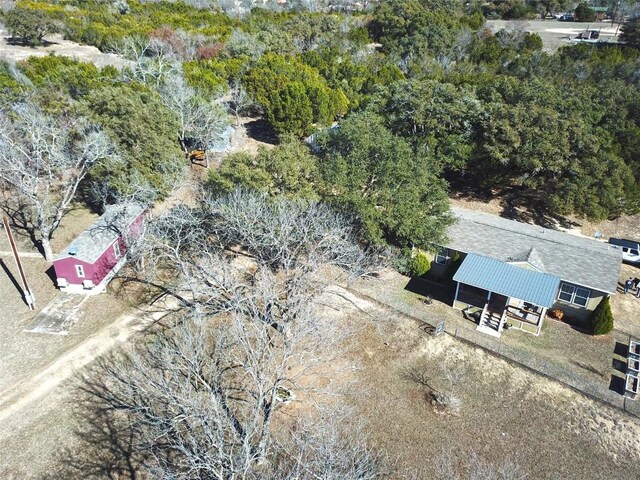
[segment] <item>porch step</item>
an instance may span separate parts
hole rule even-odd
[[[500,332],[499,332],[494,328],[490,326],[481,323],[481,324],[477,326],[476,331],[498,338],[502,337]]]

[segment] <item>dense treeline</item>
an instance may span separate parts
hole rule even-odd
[[[20,1],[17,8],[42,12],[70,39],[124,52],[140,64],[166,56],[181,63],[185,79],[198,94],[212,99],[230,91],[232,112],[262,114],[283,142],[281,146],[252,158],[246,154],[230,156],[208,179],[211,189],[227,192],[239,185],[284,195],[326,200],[360,219],[369,240],[379,243],[432,245],[438,242],[448,221],[446,196],[449,186],[467,194],[493,195],[516,191],[525,206],[543,215],[575,215],[601,219],[638,211],[640,195],[640,105],[637,76],[640,55],[633,45],[575,45],[551,54],[543,52],[541,38],[515,28],[494,33],[485,28],[482,9],[450,0],[400,0],[377,3],[371,11],[351,13],[254,9],[242,18],[229,16],[219,6],[203,9],[181,3],[102,2],[65,0],[49,4]],[[27,61],[20,69],[40,91],[53,91],[48,108],[64,108],[66,96],[79,101],[78,107],[112,132],[129,160],[109,171],[94,173],[112,177],[117,188],[125,188],[128,171],[141,171],[162,185],[162,172],[175,172],[175,120],[146,81],[130,81],[111,68],[99,70],[67,60],[47,59]],[[151,38],[155,45],[134,58],[123,45],[123,38]],[[0,81],[10,98],[21,90],[5,66]],[[316,131],[311,150],[300,139]],[[559,4],[541,4],[534,8],[554,10]],[[631,39],[635,22],[625,27]]]

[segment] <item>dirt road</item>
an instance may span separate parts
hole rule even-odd
[[[47,46],[33,47],[14,45],[8,44],[8,34],[6,30],[0,29],[0,59],[13,64],[26,59],[31,56],[42,57],[46,56],[52,53],[73,58],[80,61],[93,63],[99,67],[110,65],[119,69],[127,65],[129,62],[116,54],[104,53],[99,50],[94,46],[82,45],[64,39],[59,35],[53,35],[45,39],[50,42]]]
[[[112,323],[91,335],[81,343],[57,359],[45,369],[25,380],[20,381],[0,392],[0,425],[5,420],[51,392],[64,382],[70,379],[73,375],[96,359],[106,354],[154,322],[160,319],[173,309],[175,302],[168,302],[160,308],[156,306],[133,314],[122,315]],[[0,440],[2,437],[2,428],[0,428]]]

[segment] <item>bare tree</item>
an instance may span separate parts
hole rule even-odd
[[[102,361],[81,379],[83,394],[81,439],[91,439],[89,458],[76,463],[84,476],[96,469],[96,460],[108,463],[101,470],[149,474],[156,478],[230,479],[237,478],[298,478],[289,474],[304,467],[321,472],[322,462],[318,455],[337,457],[339,446],[330,444],[338,435],[310,435],[286,442],[286,425],[273,425],[279,409],[296,392],[304,389],[298,381],[308,375],[322,357],[322,352],[333,352],[341,335],[328,323],[321,326],[313,316],[311,309],[283,334],[262,320],[267,302],[260,297],[265,291],[258,290],[238,308],[212,317],[190,314],[168,330],[159,332],[155,338],[129,350],[124,357]],[[354,478],[376,478],[373,472],[379,463],[367,459],[377,457],[367,448],[359,448],[357,438],[341,445],[353,444],[351,459],[342,452],[343,460],[335,463],[334,470],[354,468],[353,459],[362,459],[355,470],[367,471],[368,475]],[[285,442],[300,449],[299,456],[281,447]],[[295,457],[284,462],[280,456],[287,454]],[[323,478],[349,478],[338,475]],[[331,453],[326,451],[330,446],[336,450]],[[276,463],[269,461],[277,458],[282,460]]]
[[[322,265],[331,264],[359,273],[370,271],[376,264],[358,244],[347,220],[322,205],[286,200],[272,201],[260,194],[237,192],[220,199],[202,197],[198,208],[179,205],[150,223],[138,256],[152,260],[144,271],[149,281],[180,299],[187,313],[167,329],[157,328],[153,337],[129,349],[125,356],[100,363],[81,382],[85,398],[81,437],[97,449],[86,461],[68,462],[86,477],[98,470],[96,459],[103,459],[101,470],[134,477],[219,479],[296,478],[378,478],[383,461],[360,438],[346,436],[358,432],[342,420],[332,428],[312,429],[312,423],[297,426],[295,435],[288,434],[290,418],[279,414],[284,403],[300,396],[310,405],[322,395],[311,379],[341,351],[350,330],[318,314],[317,297],[323,286],[313,278]]]
[[[12,198],[5,208],[10,210],[19,204],[22,209],[20,213],[25,219],[25,227],[35,230],[39,235],[45,257],[49,262],[54,258],[50,241],[62,219],[69,209],[79,186],[91,167],[100,161],[116,161],[115,148],[107,135],[96,126],[83,119],[72,120],[65,117],[54,117],[44,112],[32,102],[14,104],[11,109],[0,111],[0,181],[17,194],[17,198]]]
[[[158,91],[166,106],[177,116],[179,123],[178,140],[184,152],[188,155],[190,148],[194,146],[206,151],[209,146],[220,142],[229,124],[227,114],[219,103],[207,99],[192,87],[188,85],[183,75],[181,66],[177,66],[167,73],[162,81],[158,86]],[[206,158],[208,167],[208,155]]]
[[[222,309],[261,275],[266,275],[266,270],[280,274],[282,291],[279,295],[291,301],[286,308],[278,302],[278,297],[274,296],[272,314],[278,314],[280,323],[286,323],[297,313],[291,307],[293,298],[303,303],[316,296],[323,287],[313,275],[321,266],[334,265],[342,272],[358,276],[372,274],[380,268],[380,261],[375,251],[364,250],[358,243],[356,232],[348,219],[332,211],[326,205],[287,199],[271,200],[262,194],[237,191],[221,198],[212,198],[205,195],[197,201],[200,207],[196,209],[181,205],[158,217],[149,225],[140,255],[153,260],[145,263],[147,267],[140,279],[148,284],[161,285],[163,290],[180,299],[185,306],[192,309]],[[253,263],[253,267],[244,272],[230,265],[231,259],[238,254]],[[249,282],[243,280],[250,274]]]
[[[232,114],[236,117],[236,126],[240,126],[240,116],[249,112],[257,108],[257,104],[251,96],[241,84],[239,81],[235,81],[231,85],[228,95],[229,99],[227,103],[227,107]]]
[[[139,37],[128,37],[117,44],[112,46],[112,50],[130,61],[130,63],[127,68],[123,69],[121,74],[124,79],[139,82],[154,88],[157,88],[165,74],[175,68],[176,60],[173,56],[169,46],[165,43],[155,39]]]
[[[338,403],[340,399],[338,396],[338,401],[320,405],[312,415],[300,416],[291,430],[290,437],[280,447],[282,451],[287,451],[288,455],[282,457],[276,469],[276,479],[289,480],[309,478],[332,480],[346,479],[353,480],[371,480],[388,477],[393,471],[386,456],[368,445],[368,436],[365,426],[352,409]]]
[[[459,386],[465,379],[467,372],[457,364],[453,365],[446,361],[435,365],[428,362],[423,362],[411,368],[404,372],[406,378],[425,388],[426,398],[436,410],[445,413],[454,414],[458,414],[462,406],[461,398],[457,395],[457,390]]]

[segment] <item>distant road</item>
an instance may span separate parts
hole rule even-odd
[[[21,46],[8,44],[7,39],[9,36],[6,30],[0,29],[0,60],[4,60],[10,63],[15,63],[26,59],[31,56],[43,57],[51,53],[55,53],[59,55],[73,58],[80,61],[93,63],[99,67],[110,65],[120,69],[129,63],[128,61],[115,54],[101,52],[94,46],[81,45],[70,41],[64,40],[60,35],[53,35],[46,38],[51,44],[46,46],[36,47]]]
[[[610,22],[595,22],[591,23],[581,22],[561,22],[554,19],[552,20],[514,21],[498,20],[491,20],[486,22],[488,27],[495,32],[505,28],[512,28],[520,24],[527,31],[539,34],[543,40],[544,50],[549,52],[554,51],[563,46],[573,44],[570,40],[580,33],[586,30],[600,30],[600,40],[613,42],[617,41],[616,33],[617,25]]]

